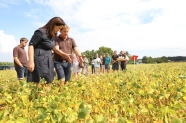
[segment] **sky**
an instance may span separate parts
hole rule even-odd
[[[118,53],[122,50],[127,51],[131,55],[138,55],[138,59],[144,56],[150,56],[154,58],[165,56],[186,56],[186,13],[185,0],[0,0],[0,62],[13,62],[13,48],[18,45],[20,38],[25,37],[30,40],[35,30],[43,26],[52,18],[56,16],[61,17],[70,28],[69,36],[73,38],[81,52],[96,50],[103,46],[110,48],[114,51],[115,49]],[[27,51],[28,47],[26,45],[25,50]]]

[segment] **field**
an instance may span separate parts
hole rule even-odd
[[[0,122],[3,123],[186,123],[186,63],[167,63],[165,64],[139,64],[134,67],[133,65],[127,65],[127,71],[123,72],[113,72],[102,74],[98,74],[94,75],[90,74],[87,76],[81,75],[77,77],[72,76],[72,81],[66,85],[60,86],[58,80],[55,79],[53,83],[49,86],[44,86],[40,85],[40,87],[36,89],[36,85],[32,83],[28,83],[24,80],[19,82],[16,78],[16,72],[13,70],[8,70],[0,71]]]

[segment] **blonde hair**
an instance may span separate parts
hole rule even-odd
[[[64,29],[70,29],[70,27],[69,26],[65,24],[65,26],[64,24],[60,30],[61,31]]]

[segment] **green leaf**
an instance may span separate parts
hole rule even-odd
[[[79,106],[80,109],[83,109],[84,107],[84,102],[82,102]]]
[[[119,118],[117,122],[118,123],[127,123],[127,121],[123,118]]]
[[[78,118],[85,118],[89,111],[89,108],[88,107],[84,107],[82,110],[81,108],[78,114]]]
[[[86,113],[84,112],[79,112],[78,114],[78,118],[85,118],[86,117]]]
[[[104,116],[100,115],[96,115],[94,118],[95,122],[98,123],[104,123],[104,119],[105,120]]]
[[[154,108],[152,104],[148,104],[148,108],[151,109],[153,109]]]
[[[183,123],[181,118],[177,118],[172,120],[171,119],[171,123]]]
[[[16,119],[16,123],[25,123],[25,119],[21,117],[19,117]]]

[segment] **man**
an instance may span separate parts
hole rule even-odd
[[[114,51],[114,53],[112,57],[112,70],[114,71],[119,69],[119,65],[117,59],[119,56],[117,55],[117,51]]]
[[[110,58],[108,53],[106,53],[105,62],[105,69],[107,72],[108,73],[109,73],[110,67],[111,58]]]
[[[27,39],[23,37],[23,38],[20,39],[20,44],[18,46],[14,47],[13,52],[14,64],[18,79],[19,80],[21,80],[25,77],[27,77],[28,70],[27,67],[28,63],[27,62],[27,57],[26,52],[24,48],[27,44],[28,40]]]
[[[105,71],[105,54],[103,54],[101,61],[102,64],[101,65],[103,74]]]
[[[97,53],[96,55],[96,59],[94,60],[95,64],[94,62],[95,69],[95,73],[100,73],[100,68],[101,60],[98,55]]]
[[[74,51],[74,52],[78,58],[80,63],[84,66],[82,56],[73,38],[72,38],[68,36],[70,28],[66,25],[65,25],[60,29],[60,33],[61,33],[55,40],[55,45],[53,49],[54,51],[54,64],[57,74],[59,81],[60,79],[61,84],[65,84],[70,81],[71,77],[71,73],[72,59],[72,51]]]
[[[122,71],[125,70],[126,70],[126,64],[127,64],[129,60],[128,56],[127,56],[125,51],[121,51],[120,53],[120,57],[124,58],[123,59],[119,61],[121,62],[120,65]]]
[[[91,63],[91,68],[92,74],[95,74],[95,68],[94,63],[95,65],[95,59],[97,58],[93,57],[92,56]]]

